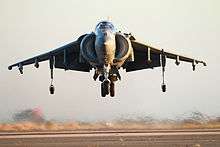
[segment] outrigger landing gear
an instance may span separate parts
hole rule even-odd
[[[51,79],[51,83],[49,87],[50,94],[54,94],[55,88],[53,84],[53,74],[54,62],[54,58],[55,57],[51,56],[49,61],[51,74],[50,73]]]
[[[52,84],[51,84],[49,88],[50,94],[54,94],[55,88]]]
[[[166,85],[164,83],[162,85],[161,84],[162,92],[166,92]]]
[[[163,66],[162,73],[162,75],[163,81],[161,86],[162,90],[162,92],[166,92],[166,85],[164,81],[164,74],[165,70]]]
[[[166,92],[166,86],[164,78],[165,69],[166,61],[166,56],[163,49],[162,50],[161,57],[162,71],[162,77],[163,79],[161,87],[162,88],[162,92]]]

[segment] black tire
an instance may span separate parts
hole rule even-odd
[[[110,96],[113,97],[115,96],[115,83],[111,82],[110,85]]]
[[[52,85],[51,84],[49,88],[50,94],[54,94],[55,89],[56,88]]]
[[[101,96],[103,97],[107,96],[106,95],[104,87],[104,83],[101,83]]]
[[[166,85],[164,84],[161,85],[162,91],[162,92],[166,92]]]
[[[107,80],[103,82],[105,94],[108,95],[110,92],[110,82]]]

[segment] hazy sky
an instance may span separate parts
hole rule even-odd
[[[43,111],[48,119],[65,119],[92,120],[113,119],[120,116],[143,115],[150,115],[163,118],[166,117],[181,116],[183,113],[197,110],[210,115],[220,115],[220,67],[219,63],[220,55],[220,50],[219,46],[220,40],[220,0],[138,0],[134,1],[122,0],[107,0],[71,0],[21,0],[17,1],[11,0],[0,0],[0,114],[0,121],[8,120],[14,112],[23,109],[36,107],[40,107]],[[159,47],[178,53],[205,60],[208,66],[206,67],[198,66],[194,73],[190,64],[182,63],[177,67],[173,61],[169,60],[166,68],[166,73],[167,93],[161,93],[161,68],[144,70],[130,73],[121,70],[122,81],[116,83],[116,98],[102,98],[100,95],[100,84],[98,81],[94,82],[92,78],[94,72],[86,73],[71,71],[55,70],[55,95],[49,95],[48,89],[50,82],[50,75],[47,61],[41,64],[39,69],[35,69],[32,65],[24,67],[24,75],[20,75],[17,69],[10,71],[6,70],[8,65],[27,58],[43,53],[74,40],[82,34],[93,31],[95,26],[99,21],[107,18],[109,15],[115,25],[119,30],[132,33],[137,39],[145,42],[157,47]]]

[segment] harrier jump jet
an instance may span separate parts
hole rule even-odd
[[[85,72],[90,72],[90,70],[94,69],[94,73],[93,80],[99,79],[101,83],[101,96],[104,97],[110,94],[111,97],[114,97],[115,93],[115,82],[118,80],[122,80],[118,69],[122,68],[129,72],[145,69],[157,67],[162,67],[162,71],[163,79],[161,87],[163,92],[167,91],[166,90],[166,86],[164,82],[164,75],[166,63],[166,58],[174,59],[177,66],[181,62],[179,61],[190,62],[194,71],[196,64],[201,63],[206,67],[206,63],[203,61],[183,56],[168,52],[163,49],[158,49],[154,47],[147,45],[137,41],[134,36],[129,33],[123,33],[120,31],[116,31],[114,25],[109,21],[100,21],[95,28],[95,31],[81,36],[75,41],[46,53],[28,59],[11,65],[7,68],[10,70],[14,67],[18,67],[21,74],[23,74],[23,66],[27,65],[32,64],[37,68],[39,67],[39,62],[48,60],[51,74],[51,84],[49,88],[50,93],[53,94],[55,89],[53,85],[53,72],[54,68],[58,68],[66,70],[73,70]]]

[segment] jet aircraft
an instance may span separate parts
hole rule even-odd
[[[82,35],[76,40],[70,43],[58,48],[37,56],[28,59],[11,65],[7,68],[10,70],[14,67],[18,67],[21,74],[23,74],[23,66],[27,65],[32,64],[37,68],[39,67],[39,62],[48,60],[51,74],[51,83],[49,88],[50,94],[54,94],[55,89],[53,83],[53,73],[54,68],[57,68],[67,70],[74,70],[84,72],[89,72],[94,68],[94,74],[93,79],[95,80],[99,79],[101,83],[101,96],[104,97],[110,94],[111,98],[115,96],[115,82],[122,79],[119,72],[120,67],[124,69],[128,72],[145,69],[158,67],[162,67],[162,73],[163,79],[161,87],[163,92],[167,91],[166,90],[166,86],[164,80],[164,75],[166,63],[166,58],[174,59],[177,66],[181,62],[179,61],[190,62],[194,71],[196,64],[201,63],[206,67],[206,63],[203,61],[175,54],[167,51],[163,49],[159,49],[143,43],[137,41],[135,37],[130,33],[122,33],[121,31],[117,31],[112,22],[108,21],[100,21],[96,26],[94,31],[90,33]]]

